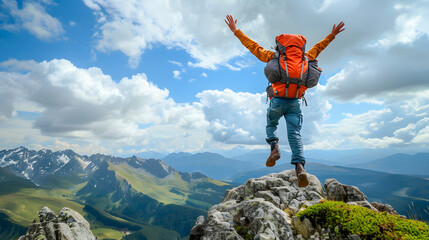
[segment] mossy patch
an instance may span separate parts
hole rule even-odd
[[[252,240],[254,239],[254,235],[253,237],[252,235],[248,233],[248,228],[244,226],[239,226],[235,227],[236,232],[245,240]]]
[[[308,218],[314,224],[320,225],[325,228],[335,229],[336,233],[344,237],[351,234],[357,234],[363,239],[395,239],[414,240],[429,239],[429,226],[423,222],[414,220],[404,219],[397,215],[391,215],[384,212],[376,212],[360,206],[348,205],[343,202],[329,201],[310,206],[305,210],[295,215],[302,218]]]

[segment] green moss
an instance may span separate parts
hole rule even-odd
[[[357,234],[363,239],[402,239],[406,240],[429,239],[429,226],[423,222],[414,220],[404,219],[396,215],[390,215],[384,212],[376,212],[360,206],[348,205],[343,202],[327,201],[322,203],[313,205],[309,207],[305,210],[297,214],[298,217],[306,217],[314,224],[316,223],[325,228],[335,229],[336,233],[344,237],[350,234]]]
[[[235,227],[235,229],[240,236],[243,237],[244,240],[253,240],[254,238],[255,237],[250,234],[248,234],[248,228],[243,226],[239,226]]]

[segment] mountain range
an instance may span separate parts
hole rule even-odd
[[[161,159],[166,163],[181,171],[192,172],[200,172],[212,178],[216,179],[233,180],[234,176],[265,167],[265,163],[267,156],[267,151],[258,150],[254,150],[247,153],[228,158],[216,153],[207,152],[194,154],[184,152],[172,153]],[[378,158],[371,157],[361,158],[367,155],[362,153],[352,158],[348,157],[349,152],[343,151],[335,151],[340,156],[345,158],[343,162],[326,160],[321,157],[329,157],[328,151],[318,151],[320,156],[313,154],[317,151],[308,151],[307,162],[331,166],[341,166],[371,170],[395,174],[411,175],[429,178],[429,153],[418,153],[413,155],[407,154],[396,154]],[[281,159],[276,163],[280,164],[285,163],[285,169],[291,167],[290,163],[290,152],[281,151]],[[359,163],[349,164],[354,161]],[[359,162],[355,160],[359,157]],[[371,159],[369,161],[364,159]]]
[[[216,153],[212,153],[208,152],[192,154],[190,153],[181,152],[179,153],[174,153],[170,154],[162,160],[180,171],[195,172],[200,172],[212,178],[225,180],[238,173],[254,169],[258,167],[257,163],[248,161],[244,161],[228,158]]]
[[[51,209],[57,212],[64,207],[69,207],[77,211],[90,221],[94,234],[100,239],[186,239],[198,215],[205,215],[208,209],[222,199],[226,190],[243,183],[249,179],[293,168],[288,161],[288,152],[282,152],[282,158],[274,168],[264,167],[266,152],[254,152],[229,158],[213,153],[175,153],[167,155],[162,159],[133,157],[118,157],[100,154],[89,156],[77,154],[71,150],[53,151],[45,149],[38,151],[21,147],[0,151],[0,225],[5,227],[0,230],[0,239],[9,239],[22,234],[40,208],[48,204]],[[306,167],[309,172],[315,175],[322,181],[328,178],[335,178],[347,185],[353,185],[366,192],[371,201],[386,202],[392,205],[403,215],[408,215],[410,204],[424,217],[429,218],[422,212],[429,207],[429,181],[420,176],[427,176],[427,154],[422,153],[414,155],[398,154],[370,161],[359,166],[329,166],[334,162],[309,158]],[[408,170],[411,161],[415,171]],[[228,179],[228,181],[220,181],[215,179]],[[410,175],[396,174],[403,173]]]
[[[355,164],[349,165],[347,166],[353,167],[379,171],[396,174],[402,174],[418,176],[429,178],[429,153],[418,153],[413,155],[407,154],[396,154],[386,157],[366,162]]]
[[[214,204],[221,200],[226,189],[231,188],[230,184],[212,179],[200,173],[180,172],[159,159],[143,159],[135,156],[127,158],[122,158],[99,154],[90,156],[80,155],[70,150],[53,152],[49,150],[36,151],[22,147],[18,148],[0,151],[0,213],[3,219],[12,225],[14,230],[29,225],[28,219],[32,219],[39,209],[50,203],[50,208],[57,212],[63,207],[69,207],[76,210],[87,217],[95,229],[94,234],[100,238],[115,238],[123,232],[130,231],[134,233],[127,236],[127,239],[151,239],[156,235],[165,235],[169,239],[179,239],[187,236],[197,217],[205,212]],[[7,232],[0,232],[0,239],[6,236]],[[23,234],[19,231],[16,235]]]

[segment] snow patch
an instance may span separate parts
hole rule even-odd
[[[70,160],[70,158],[64,154],[63,154],[57,159],[60,161],[64,163],[65,164],[67,164]]]
[[[24,171],[21,171],[20,175],[26,177],[24,178],[29,179],[28,173]]]
[[[11,160],[7,162],[6,161],[7,165],[5,166],[10,165],[15,165],[19,162]]]
[[[168,173],[169,172],[168,169],[169,171],[169,167],[165,162],[161,161],[160,161],[160,164],[163,169]]]
[[[87,166],[91,163],[90,161],[86,161],[79,157],[76,157],[76,158],[80,164],[82,168],[82,169],[86,169]]]
[[[94,172],[99,169],[99,167],[95,165],[94,165],[92,170],[90,171],[93,172]]]
[[[16,166],[17,162],[15,161],[6,161],[6,159],[10,157],[12,155],[22,150],[21,148],[18,148],[9,153],[3,156],[1,160],[0,161],[0,166],[3,167],[13,164],[15,164]],[[22,153],[21,154],[22,156]]]

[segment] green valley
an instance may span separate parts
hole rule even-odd
[[[47,151],[47,157],[43,159],[43,152],[26,151],[23,147],[9,154],[12,163],[22,162],[28,164],[27,170],[15,169],[18,165],[14,164],[0,169],[0,221],[4,227],[0,228],[0,239],[15,239],[25,233],[26,229],[38,215],[38,211],[43,207],[47,206],[57,213],[65,206],[76,211],[87,219],[95,236],[102,239],[186,239],[197,217],[205,214],[210,207],[221,200],[226,190],[232,187],[229,183],[218,181],[199,173],[185,173],[177,171],[160,160],[152,159],[143,159],[135,157],[127,158],[120,158],[98,154],[90,157],[80,156],[71,151],[60,153]],[[17,176],[17,171],[26,173],[29,177],[32,171],[38,171],[37,178],[37,185],[28,179]],[[56,156],[66,159],[65,154],[70,154],[69,160],[57,169],[48,167],[58,163]],[[31,154],[41,157],[37,162],[30,163]]]

